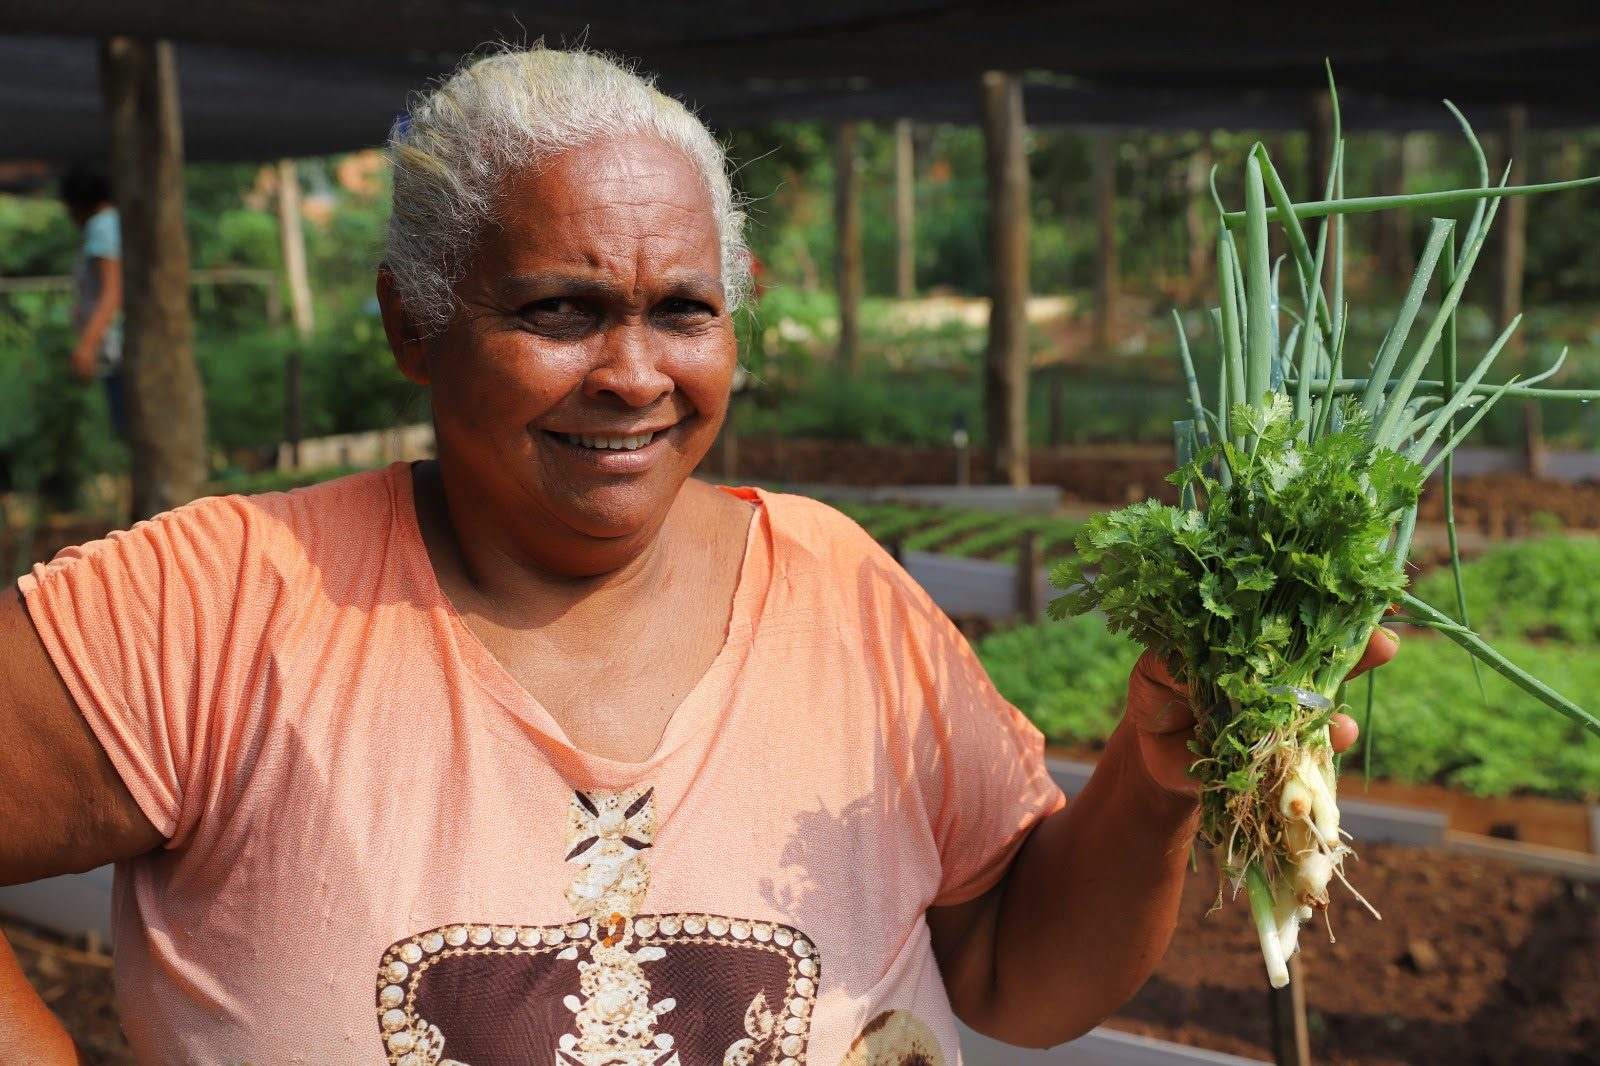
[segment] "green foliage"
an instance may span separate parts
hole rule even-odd
[[[1128,675],[1141,650],[1126,638],[1109,632],[1097,616],[1068,619],[1064,624],[1024,625],[994,633],[977,642],[976,651],[1000,693],[1026,714],[1051,742],[1072,746],[1101,747],[1121,717],[1126,700]]]
[[[1593,645],[1600,641],[1600,580],[1600,538],[1551,536],[1538,540],[1498,544],[1476,560],[1462,566],[1462,579],[1472,628],[1486,638],[1542,638]],[[1456,591],[1449,571],[1435,571],[1418,582],[1415,594],[1422,600],[1455,615]]]
[[[953,376],[909,376],[897,374],[874,362],[853,379],[827,372],[780,386],[754,402],[737,405],[733,415],[740,433],[857,441],[874,445],[897,444],[947,444],[950,439],[953,420],[958,411],[971,427],[974,423],[975,390]]]
[[[1195,489],[1205,509],[1188,510],[1148,501],[1114,513],[1095,515],[1077,541],[1078,556],[1058,566],[1051,581],[1068,592],[1050,605],[1053,618],[1104,610],[1109,626],[1175,662],[1197,708],[1228,699],[1247,706],[1262,701],[1265,688],[1288,684],[1331,695],[1364,647],[1370,627],[1405,584],[1398,560],[1387,551],[1386,538],[1403,510],[1415,504],[1421,483],[1421,468],[1390,451],[1370,448],[1367,420],[1354,405],[1347,406],[1342,429],[1307,441],[1298,439],[1304,427],[1291,421],[1288,401],[1280,397],[1270,408],[1235,407],[1234,423],[1253,444],[1242,449],[1229,441],[1210,446],[1169,480]],[[1207,472],[1219,457],[1232,476],[1226,488]]]
[[[336,467],[316,470],[268,470],[250,474],[231,473],[214,481],[208,488],[212,494],[252,494],[287,491],[316,484],[357,472],[353,468]]]
[[[125,452],[111,427],[102,383],[83,383],[70,374],[67,361],[76,337],[69,320],[70,296],[64,292],[14,294],[0,300],[0,350],[7,354],[0,362],[0,477],[17,489],[38,493],[49,507],[61,511],[74,509],[81,503],[83,483],[93,474],[121,466]]]
[[[197,341],[197,357],[206,385],[208,429],[213,447],[227,453],[271,447],[286,437],[286,377],[290,350],[301,351],[302,437],[380,429],[427,419],[424,391],[407,380],[395,367],[379,321],[359,311],[324,324],[312,342],[298,346],[286,331],[237,334],[206,331]]]
[[[0,275],[20,276],[59,275],[70,272],[81,243],[80,233],[60,203],[48,197],[28,197],[0,195]]]
[[[1593,802],[1600,798],[1600,750],[1575,722],[1548,713],[1537,701],[1495,674],[1486,674],[1488,698],[1485,702],[1458,648],[1429,634],[1409,636],[1395,662],[1375,673],[1376,707],[1369,733],[1345,757],[1346,767],[1360,767],[1370,744],[1373,778],[1408,784],[1441,784],[1480,796],[1531,794]],[[1072,746],[1099,747],[1119,720],[1125,700],[1127,676],[1140,651],[1137,644],[1109,632],[1099,617],[1091,615],[997,632],[977,642],[976,651],[1001,693],[1028,716],[1052,743]],[[1586,644],[1510,642],[1501,648],[1561,691],[1578,694],[1600,690],[1600,657],[1587,653]],[[1364,704],[1365,681],[1351,685],[1350,699]],[[1342,788],[1355,792],[1361,785],[1350,775]]]
[[[1405,783],[1438,783],[1483,796],[1529,793],[1593,801],[1600,798],[1600,746],[1576,721],[1549,713],[1540,702],[1497,674],[1484,671],[1486,701],[1461,651],[1442,639],[1423,636],[1407,639],[1394,663],[1376,673],[1376,708],[1368,734],[1346,757],[1346,767],[1360,767],[1370,744],[1373,776]],[[1499,642],[1498,649],[1556,690],[1579,698],[1600,691],[1600,661],[1588,643],[1540,643],[1511,640]],[[1364,683],[1351,685],[1352,700],[1364,702]]]

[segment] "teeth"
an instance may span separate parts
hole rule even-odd
[[[563,434],[563,438],[570,443],[588,448],[600,450],[619,450],[632,451],[644,446],[653,439],[654,433],[643,434],[621,437],[613,437],[585,434]]]

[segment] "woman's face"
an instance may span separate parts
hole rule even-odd
[[[602,539],[653,535],[686,479],[712,443],[724,418],[737,352],[721,279],[719,239],[709,198],[693,167],[676,151],[655,140],[618,140],[567,151],[542,173],[512,173],[502,185],[499,224],[489,226],[456,291],[461,306],[446,332],[396,347],[403,370],[430,388],[442,472],[458,527],[469,507],[480,521]]]

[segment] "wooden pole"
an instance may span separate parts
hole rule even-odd
[[[1410,252],[1410,213],[1408,209],[1399,208],[1381,212],[1378,217],[1377,256],[1379,270],[1393,279],[1409,279],[1414,269]],[[1381,170],[1386,193],[1396,195],[1404,193],[1407,179],[1407,136],[1403,131],[1382,135],[1382,155]]]
[[[1208,142],[1197,147],[1189,159],[1185,182],[1188,204],[1185,216],[1185,225],[1188,243],[1187,256],[1188,266],[1186,292],[1197,292],[1204,284],[1216,262],[1214,245],[1209,238],[1206,223],[1209,201],[1206,192],[1213,156]]]
[[[863,279],[861,253],[860,181],[858,161],[856,123],[847,121],[837,124],[835,141],[835,217],[837,241],[836,280],[839,308],[839,331],[837,353],[837,370],[853,378],[858,373],[860,308],[863,291]]]
[[[989,238],[992,301],[985,366],[985,413],[989,445],[993,452],[995,477],[1017,487],[1028,485],[1027,401],[1028,395],[1028,355],[1026,307],[1029,285],[1028,244],[1029,240],[1028,181],[1021,82],[1016,74],[988,71],[982,80],[985,148],[990,201]]]
[[[124,350],[132,482],[132,517],[138,521],[200,496],[206,475],[205,426],[202,386],[194,359],[189,294],[190,255],[184,217],[183,158],[174,51],[169,42],[115,37],[101,45],[101,76],[109,130],[109,155],[123,238]]]
[[[299,470],[301,465],[301,444],[303,432],[303,422],[302,415],[303,397],[301,368],[302,364],[301,353],[297,350],[291,350],[288,354],[285,365],[286,434],[289,447],[290,469]]]
[[[314,329],[314,315],[308,277],[299,185],[295,161],[286,157],[277,163],[279,193],[278,198],[280,233],[283,262],[289,290],[292,319],[298,339],[303,343],[311,339]]]
[[[1527,205],[1525,197],[1508,197],[1501,201],[1498,222],[1500,252],[1497,275],[1497,328],[1502,329],[1521,312],[1525,264]],[[1527,110],[1524,104],[1513,104],[1506,107],[1503,117],[1501,170],[1509,161],[1510,169],[1508,180],[1510,184],[1523,184],[1527,180],[1526,153]],[[1520,338],[1514,336],[1508,347],[1520,348]]]
[[[278,205],[282,255],[290,300],[291,316],[298,344],[304,345],[314,334],[314,317],[307,269],[300,192],[296,165],[293,159],[285,158],[278,162]],[[285,367],[286,429],[291,465],[297,471],[300,467],[303,398],[302,393],[302,352],[297,346],[288,353]]]
[[[1503,330],[1522,310],[1526,252],[1527,204],[1525,197],[1509,197],[1501,202],[1498,222],[1499,236],[1496,313],[1497,330]],[[1516,103],[1506,106],[1503,117],[1501,170],[1510,163],[1509,184],[1517,185],[1528,182],[1527,153],[1527,110],[1525,104]],[[1537,400],[1526,400],[1522,403],[1525,470],[1530,477],[1543,478],[1547,472],[1547,461]],[[1520,330],[1507,345],[1511,351],[1520,354],[1524,347]]]
[[[1112,327],[1117,296],[1118,269],[1116,235],[1116,145],[1111,133],[1101,132],[1094,135],[1092,175],[1095,192],[1097,239],[1097,255],[1094,292],[1095,305],[1094,342],[1097,355],[1104,356],[1110,351],[1112,340]]]
[[[1018,542],[1017,589],[1018,612],[1025,623],[1034,624],[1040,621],[1043,615],[1043,605],[1039,581],[1039,572],[1043,564],[1039,533],[1033,531],[1022,533]]]
[[[915,160],[912,122],[908,119],[899,119],[895,126],[896,150],[896,186],[895,207],[896,229],[896,292],[899,299],[912,299],[915,294],[915,244],[914,221],[915,211],[914,194]]]
[[[1333,106],[1331,93],[1325,89],[1313,93],[1308,103],[1307,122],[1308,145],[1307,150],[1307,200],[1315,201],[1323,198],[1332,161],[1333,147]]]
[[[1276,1066],[1310,1066],[1309,1038],[1304,993],[1303,969],[1299,954],[1294,954],[1287,961],[1290,978],[1288,985],[1280,989],[1269,989],[1269,1004],[1271,1023],[1271,1041]]]

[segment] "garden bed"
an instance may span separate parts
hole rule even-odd
[[[872,446],[844,441],[740,438],[732,476],[723,468],[724,450],[714,448],[701,467],[702,472],[728,480],[771,485],[798,483],[848,485],[952,484],[955,478],[956,452],[953,447]],[[1493,536],[1526,535],[1556,522],[1566,529],[1600,530],[1600,482],[1533,479],[1501,473],[1457,477],[1454,493],[1460,526]],[[1174,464],[1171,449],[1152,445],[1097,445],[1033,449],[1029,460],[1032,483],[1060,486],[1065,502],[1118,506],[1152,497],[1176,503],[1175,490],[1164,480]],[[972,482],[988,483],[991,470],[986,450],[973,448],[970,457]],[[1425,492],[1421,517],[1425,522],[1442,519],[1442,495],[1435,485]]]

